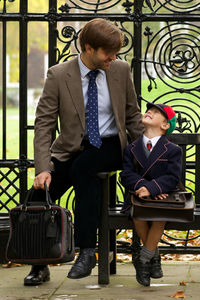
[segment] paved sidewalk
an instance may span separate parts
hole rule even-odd
[[[178,299],[171,297],[181,290],[182,294],[186,298],[177,298],[182,299],[200,300],[200,262],[196,261],[190,262],[183,262],[165,261],[162,263],[164,275],[163,279],[153,279],[150,287],[144,287],[138,284],[135,278],[135,271],[131,263],[117,263],[117,275],[112,275],[110,279],[110,284],[101,286],[98,285],[97,267],[93,270],[92,275],[83,279],[73,280],[66,277],[67,273],[71,267],[71,263],[58,266],[50,266],[51,277],[51,281],[45,283],[39,286],[33,287],[27,287],[23,286],[23,279],[29,272],[31,266],[24,266],[8,268],[4,268],[0,264],[0,300],[37,300],[41,299],[50,300],[133,300],[151,300]],[[184,285],[180,285],[181,281]]]

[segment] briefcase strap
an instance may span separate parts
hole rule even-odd
[[[22,206],[22,209],[26,209],[26,208],[31,201],[32,203],[32,200],[35,192],[36,193],[37,191],[32,185],[31,189],[29,189],[25,198],[25,200]],[[52,201],[49,193],[47,187],[46,182],[44,183],[45,189],[45,194],[44,201],[44,205],[48,207],[49,208],[51,207],[52,203]]]

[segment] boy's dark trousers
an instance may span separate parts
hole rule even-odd
[[[69,187],[73,186],[75,190],[75,246],[82,248],[96,248],[96,235],[99,222],[99,218],[101,199],[101,191],[100,180],[97,175],[97,173],[102,172],[118,170],[122,169],[122,155],[120,143],[118,135],[112,137],[102,138],[102,145],[99,149],[91,145],[88,140],[84,140],[83,143],[84,150],[79,152],[66,162],[61,162],[54,158],[52,160],[54,164],[55,170],[52,174],[52,179],[49,190],[52,200],[54,201],[61,197],[66,192]]]

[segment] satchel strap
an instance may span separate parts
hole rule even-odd
[[[185,187],[181,181],[179,181],[179,183],[177,185],[178,188],[183,191],[186,191]]]
[[[37,190],[32,186],[27,192],[24,203],[23,202],[22,209],[26,209],[26,208],[30,202],[36,202],[35,200],[33,201],[34,197],[37,193],[38,190]],[[52,201],[49,193],[47,188],[46,181],[44,184],[45,190],[44,205],[50,208],[52,204]]]

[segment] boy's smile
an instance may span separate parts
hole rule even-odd
[[[148,120],[152,120],[151,125],[159,126],[157,125],[167,121],[165,117],[161,112],[160,110],[155,107],[150,108],[143,116],[142,121],[145,125],[147,120],[148,123]]]
[[[143,116],[146,120],[148,118],[152,119],[151,115],[150,115],[147,113]]]
[[[150,137],[159,136],[159,135],[163,135],[168,128],[169,126],[168,122],[166,118],[162,112],[157,108],[156,107],[152,107],[145,112],[142,118],[142,123],[144,124],[145,130],[145,134],[149,134],[146,136]]]

